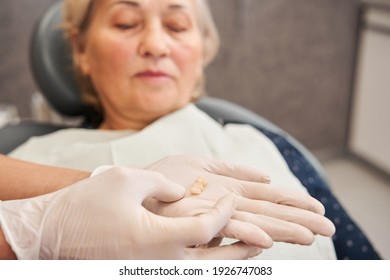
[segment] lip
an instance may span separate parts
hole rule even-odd
[[[145,71],[140,72],[136,74],[136,77],[145,78],[155,79],[164,78],[168,78],[171,76],[166,73],[162,71],[149,70],[145,70]]]

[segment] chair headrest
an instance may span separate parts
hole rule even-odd
[[[82,102],[79,88],[74,74],[70,47],[64,36],[64,32],[61,27],[63,17],[62,12],[62,1],[58,1],[49,7],[37,23],[32,35],[30,49],[30,62],[33,76],[42,93],[53,107],[60,113],[66,116],[84,116],[88,117],[92,112],[91,108]]]

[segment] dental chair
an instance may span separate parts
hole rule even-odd
[[[216,120],[223,124],[232,123],[249,124],[261,131],[273,141],[283,155],[291,170],[295,175],[308,190],[310,194],[322,202],[326,209],[326,216],[336,224],[337,231],[334,240],[337,255],[338,259],[376,259],[380,258],[368,240],[349,216],[343,209],[332,193],[325,173],[320,163],[309,151],[292,136],[264,118],[245,108],[225,100],[207,96],[201,98],[195,105]],[[30,53],[31,69],[36,82],[42,93],[54,109],[65,117],[78,117],[82,116],[84,120],[82,126],[86,128],[92,127],[96,120],[96,116],[91,108],[82,102],[79,89],[74,75],[70,50],[60,26],[62,21],[62,1],[57,1],[43,14],[42,18],[38,21],[31,38]],[[30,137],[44,135],[68,127],[47,123],[41,123],[30,121],[6,126],[0,129],[0,154],[7,154],[30,138]],[[341,226],[344,224],[352,225],[356,230],[360,241],[359,246],[364,246],[364,254],[361,252],[362,248],[352,249],[341,235],[348,235],[348,231]],[[338,211],[333,210],[337,205]]]

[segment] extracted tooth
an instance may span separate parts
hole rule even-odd
[[[196,180],[195,182],[199,182],[204,186],[206,186],[208,182],[207,181],[205,178],[199,176]]]
[[[191,193],[193,194],[197,194],[197,195],[201,193],[202,193],[202,189],[198,186],[200,185],[196,185],[194,184],[191,189]]]
[[[191,193],[194,194],[199,194],[203,191],[205,186],[206,186],[207,182],[207,180],[199,176],[192,185],[191,189]]]

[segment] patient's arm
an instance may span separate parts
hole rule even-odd
[[[0,260],[7,260],[16,259],[16,255],[14,253],[11,248],[6,241],[2,231],[0,227]]]
[[[90,176],[90,173],[82,171],[69,169],[46,166],[14,159],[0,154],[0,200],[22,199],[36,196],[52,192],[63,188]]]
[[[86,172],[68,169],[46,166],[18,160],[2,155],[0,155],[0,200],[21,199],[40,195],[56,191],[90,176],[90,173]],[[6,241],[1,228],[0,229],[0,259],[16,259],[15,255]]]

